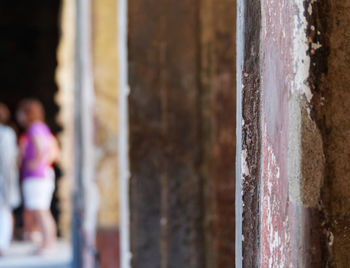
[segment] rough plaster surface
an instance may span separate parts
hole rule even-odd
[[[350,4],[346,1],[279,1],[269,0],[262,4],[261,66],[256,66],[256,70],[261,70],[262,124],[262,158],[261,207],[261,235],[254,234],[255,238],[261,241],[260,263],[249,264],[267,267],[349,267],[350,233],[349,234],[350,214],[349,153],[350,149],[349,136],[349,101],[350,97],[348,88],[350,76],[347,70],[350,63],[347,53],[350,47],[348,26],[350,22],[349,15]],[[251,163],[250,150],[242,150],[242,171],[249,179]],[[249,189],[244,178],[243,183],[243,209],[248,203],[244,201],[245,189]],[[243,92],[253,98],[253,94],[242,84]],[[256,42],[253,35],[245,40],[250,44]],[[250,23],[249,19],[244,22],[249,30]],[[243,102],[243,107],[249,110],[250,106]],[[253,59],[245,59],[246,64]],[[254,246],[250,245],[250,249],[254,252]],[[243,132],[246,122],[244,117]],[[254,222],[254,216],[249,221]]]
[[[260,163],[261,142],[260,121],[260,50],[260,19],[261,13],[259,1],[242,1],[238,1],[238,22],[237,35],[238,39],[237,60],[237,80],[238,100],[237,104],[238,110],[238,116],[237,129],[238,127],[237,137],[240,142],[238,150],[237,161],[239,165],[237,176],[237,204],[236,208],[238,212],[236,220],[237,224],[236,267],[258,267],[260,234],[259,223]]]
[[[324,181],[324,168],[325,160],[323,148],[323,141],[319,130],[314,120],[309,117],[307,110],[304,106],[301,111],[302,121],[301,123],[302,127],[301,135],[302,159],[302,167],[301,165],[302,175],[300,184],[302,203],[304,207],[318,208],[317,207],[320,201],[320,197],[321,191]]]
[[[307,108],[306,101],[298,94],[292,94],[289,103],[289,129],[288,152],[288,160],[289,192],[291,201],[301,206],[308,207],[317,208],[320,201],[322,187],[324,180],[324,171],[325,159],[323,149],[323,141],[321,133],[314,120],[310,118]]]
[[[288,267],[292,262],[293,247],[291,246],[294,233],[290,230],[293,227],[294,215],[292,206],[289,201],[288,190],[287,162],[288,140],[288,92],[290,89],[289,82],[292,78],[292,74],[290,62],[291,56],[291,50],[289,44],[291,40],[290,31],[292,23],[290,19],[290,4],[286,1],[281,1],[277,3],[273,0],[268,0],[262,6],[261,76],[261,86],[262,104],[261,108],[262,126],[262,149],[261,161],[262,165],[261,184],[261,195],[260,214],[261,228],[260,263],[261,267]],[[280,14],[289,14],[282,18]]]
[[[307,20],[305,16],[307,9],[302,1],[278,1],[270,0],[263,3],[262,8],[261,76],[262,116],[262,150],[261,160],[262,164],[261,187],[261,236],[260,261],[261,267],[321,267],[322,261],[322,238],[318,206],[323,180],[323,171],[324,159],[321,134],[315,122],[310,116],[312,95],[312,90],[307,82],[311,62],[308,51],[312,44],[307,37]]]
[[[315,27],[310,20],[311,15],[315,16],[314,7],[315,0],[305,2],[301,1],[295,1],[295,12],[293,18],[292,62],[293,72],[293,77],[291,81],[289,107],[289,125],[288,156],[288,164],[289,188],[291,200],[302,206],[316,208],[320,200],[321,190],[324,178],[324,165],[325,159],[323,149],[323,142],[320,130],[310,113],[313,106],[311,102],[313,98],[313,88],[309,78],[312,72],[311,67],[311,62],[314,63],[311,58],[312,54],[317,53],[317,50],[323,46],[318,41],[311,39],[308,29],[316,31]]]
[[[278,193],[285,192],[286,188],[284,184],[283,177],[281,179],[281,172],[280,167],[273,149],[271,141],[267,137],[264,141],[263,155],[264,159],[262,175],[263,179],[262,187],[261,220],[262,237],[261,238],[261,267],[272,267],[275,265],[282,267],[287,267],[290,262],[291,254],[290,240],[289,217],[284,208],[284,204],[288,201],[286,199],[287,195],[278,195]],[[266,122],[264,122],[264,137],[266,137]]]

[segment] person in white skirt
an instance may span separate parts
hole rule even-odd
[[[55,180],[52,165],[58,159],[59,149],[57,141],[44,121],[45,117],[43,105],[38,101],[33,99],[28,99],[22,101],[17,112],[17,119],[19,124],[26,130],[27,144],[21,160],[21,171],[23,196],[25,209],[32,213],[41,233],[42,241],[37,252],[40,255],[48,253],[53,249],[56,238],[56,224],[51,214],[50,207],[55,186]]]
[[[4,104],[0,103],[0,256],[4,254],[4,252],[8,247],[12,239],[13,227],[12,209],[16,208],[20,203],[20,194],[18,178],[17,155],[17,146],[16,135],[12,128],[6,126],[10,116],[8,108]]]

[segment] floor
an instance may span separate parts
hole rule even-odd
[[[35,249],[34,245],[29,243],[21,242],[14,242],[4,256],[0,258],[0,268],[71,268],[72,253],[71,248],[69,243],[61,241],[57,243],[56,249],[53,253],[46,256],[45,257],[35,256],[31,254]]]

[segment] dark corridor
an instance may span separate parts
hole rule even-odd
[[[59,36],[59,29],[58,24],[60,0],[22,0],[16,1],[8,0],[6,1],[0,1],[0,76],[1,85],[0,96],[0,101],[9,105],[11,111],[14,111],[19,101],[24,98],[29,97],[34,97],[40,99],[44,104],[47,116],[47,121],[53,131],[57,133],[60,129],[56,122],[55,116],[59,110],[54,100],[54,96],[57,90],[55,82],[56,52]]]

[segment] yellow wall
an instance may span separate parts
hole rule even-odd
[[[119,222],[119,213],[118,166],[118,80],[117,28],[117,0],[94,0],[92,10],[92,22],[93,31],[92,35],[93,41],[93,61],[94,83],[96,98],[96,127],[97,177],[100,194],[99,226],[106,227],[117,226]]]
[[[117,0],[92,0],[92,48],[95,98],[95,141],[96,173],[100,194],[100,206],[98,223],[100,227],[116,227],[119,223],[118,152],[118,83],[117,10]],[[61,109],[58,119],[64,130],[59,138],[61,143],[62,149],[61,165],[65,176],[60,182],[59,189],[61,216],[59,227],[65,237],[70,237],[70,230],[72,207],[72,192],[74,184],[74,81],[75,47],[76,1],[63,0],[61,18],[61,36],[57,53],[58,65],[56,78],[59,89],[56,100]]]

